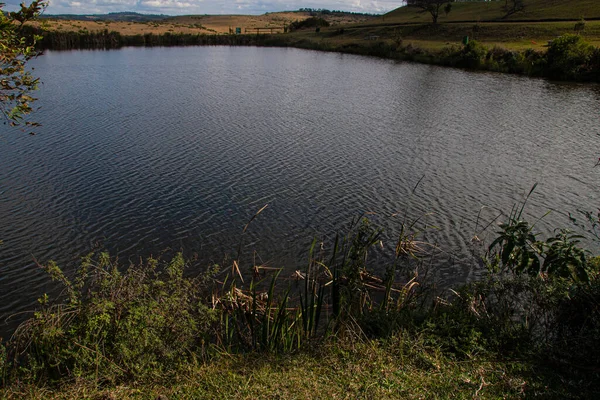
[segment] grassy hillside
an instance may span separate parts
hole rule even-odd
[[[240,27],[244,33],[246,29],[261,27],[282,27],[296,21],[301,21],[311,17],[311,12],[291,11],[289,12],[277,12],[260,15],[191,15],[166,17],[168,16],[150,16],[132,13],[115,13],[104,15],[87,16],[83,15],[61,16],[49,16],[35,24],[40,25],[45,29],[52,31],[96,32],[105,30],[118,32],[123,35],[154,34],[175,33],[198,34],[228,34],[230,28]],[[364,23],[375,20],[376,16],[346,13],[332,13],[319,15],[333,25]]]
[[[170,17],[166,15],[146,14],[142,14],[134,12],[114,12],[116,13],[100,14],[50,14],[41,16],[40,19],[51,19],[70,20],[93,21],[109,21],[132,22],[143,22],[163,20]]]
[[[574,32],[575,22],[531,22],[527,23],[499,22],[477,23],[468,22],[464,23],[440,24],[436,26],[429,24],[409,24],[377,25],[346,27],[344,35],[336,34],[337,28],[331,28],[324,31],[320,40],[343,44],[350,41],[362,43],[365,37],[374,36],[391,43],[399,36],[406,44],[411,43],[419,47],[427,49],[440,49],[449,45],[460,45],[463,37],[468,36],[490,46],[497,45],[506,48],[518,50],[530,48],[544,50],[548,42],[561,35]],[[597,46],[600,46],[600,21],[587,21],[583,35],[586,41]]]
[[[461,3],[454,3],[449,16],[440,15],[440,22],[477,21],[481,22],[498,20],[521,21],[566,20],[564,19],[576,20],[582,17],[587,19],[600,18],[600,0],[525,0],[525,10],[507,17],[504,8],[504,1]],[[401,7],[377,19],[379,23],[422,23],[431,21],[430,14],[422,13],[416,8],[412,7]]]

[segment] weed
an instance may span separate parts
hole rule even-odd
[[[13,362],[28,371],[32,378],[46,377],[52,380],[72,376],[104,381],[140,380],[155,379],[177,371],[200,356],[217,314],[204,305],[203,295],[209,274],[198,278],[184,278],[183,274],[186,264],[180,254],[166,264],[151,258],[144,264],[132,265],[124,272],[120,271],[117,263],[104,253],[97,256],[89,255],[83,259],[74,279],[68,279],[60,268],[52,262],[42,266],[53,279],[61,282],[66,298],[66,303],[52,304],[46,295],[39,299],[40,308],[31,319],[19,327],[15,334],[16,341]]]

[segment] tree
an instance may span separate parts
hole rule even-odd
[[[37,55],[35,43],[42,38],[38,36],[25,37],[23,30],[25,23],[38,17],[47,5],[46,1],[32,1],[29,5],[22,3],[19,11],[7,13],[3,11],[4,3],[0,3],[0,112],[11,125],[15,126],[23,123],[23,117],[33,111],[32,104],[36,99],[31,96],[31,92],[37,89],[39,81],[26,67],[28,61]],[[32,122],[26,122],[25,126],[35,126],[39,124]]]
[[[440,11],[444,11],[447,16],[450,12],[452,7],[452,0],[407,0],[407,5],[422,9],[420,12],[427,12],[431,15],[433,24],[437,24],[440,12]]]
[[[505,0],[504,9],[505,13],[507,14],[503,17],[505,18],[520,11],[524,10],[525,7],[524,0]]]

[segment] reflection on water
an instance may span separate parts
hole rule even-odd
[[[526,210],[536,217],[553,210],[538,226],[547,230],[556,225],[570,226],[565,212],[598,207],[599,171],[592,168],[598,157],[598,116],[600,93],[598,86],[551,83],[543,80],[457,70],[344,55],[288,49],[209,47],[201,48],[135,48],[112,51],[48,52],[34,62],[43,82],[36,119],[43,124],[34,138],[3,128],[0,138],[0,237],[6,242],[0,249],[0,315],[28,309],[37,295],[53,288],[32,261],[54,259],[67,266],[91,249],[104,248],[124,258],[156,254],[168,248],[197,254],[206,263],[219,261],[236,250],[243,224],[265,203],[271,205],[252,225],[245,242],[246,253],[256,250],[265,262],[291,269],[303,264],[312,237],[327,238],[360,213],[372,212],[391,238],[398,223],[396,213],[414,218],[428,213],[427,221],[439,227],[427,237],[441,246],[451,259],[435,270],[443,285],[473,278],[479,273],[470,238],[485,224],[520,200],[537,181],[538,187]],[[410,193],[422,177],[414,196]]]

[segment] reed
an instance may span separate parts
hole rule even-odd
[[[475,359],[502,358],[504,353],[543,365],[543,356],[553,356],[570,379],[591,378],[568,365],[585,362],[585,354],[598,354],[595,338],[600,338],[600,316],[597,308],[600,283],[600,262],[586,258],[586,281],[550,268],[542,278],[510,267],[511,275],[490,272],[489,279],[462,287],[432,301],[427,282],[416,271],[406,280],[397,280],[397,275],[414,261],[419,264],[433,247],[420,239],[419,220],[402,222],[395,246],[386,247],[394,254],[383,278],[371,272],[380,261],[382,231],[365,218],[357,218],[330,243],[311,242],[305,269],[294,273],[291,280],[279,269],[240,265],[243,236],[267,206],[254,215],[244,227],[236,260],[226,267],[212,266],[196,277],[185,271],[192,265],[179,254],[170,259],[150,259],[126,268],[105,253],[85,256],[72,278],[54,263],[39,264],[64,290],[62,298],[53,300],[43,295],[38,309],[5,346],[0,345],[0,368],[2,385],[46,383],[52,386],[76,379],[114,387],[132,383],[170,382],[205,365],[242,354],[254,354],[267,359],[273,355],[303,354],[327,346],[346,352],[402,336],[401,347],[411,343],[416,349],[398,353],[408,363],[424,363],[435,369],[438,362],[425,359],[423,355],[436,348],[436,359],[460,362]],[[543,246],[554,262],[571,260],[556,255],[579,254],[576,240],[570,235],[558,240],[550,240]],[[560,348],[560,343],[576,336],[579,341],[568,356]],[[497,261],[510,263],[520,257],[514,246],[507,258],[500,256]],[[524,205],[513,209],[509,216],[517,222],[522,220]],[[503,238],[495,246],[511,247]],[[595,389],[591,380],[587,388]]]

